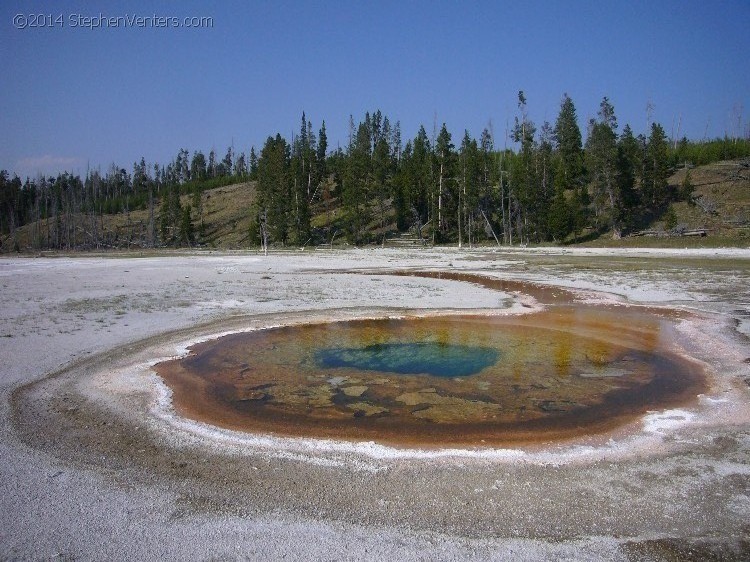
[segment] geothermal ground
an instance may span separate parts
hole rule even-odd
[[[744,560],[750,557],[750,295],[750,250],[635,250],[481,249],[311,251],[268,255],[203,253],[137,257],[132,254],[91,257],[19,258],[0,259],[0,417],[0,559],[379,560],[521,559],[630,560]],[[323,439],[234,430],[191,419],[172,401],[172,391],[155,372],[155,364],[184,355],[189,347],[223,334],[274,327],[342,320],[472,314],[531,316],[555,306],[558,298],[612,311],[638,309],[669,319],[675,332],[665,346],[703,371],[707,381],[699,394],[674,406],[645,411],[621,424],[574,437],[503,446],[416,446],[389,442]],[[415,271],[434,272],[433,278],[391,274]],[[476,283],[455,273],[479,275],[490,282]]]

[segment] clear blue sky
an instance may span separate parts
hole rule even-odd
[[[637,134],[646,130],[646,103],[654,105],[653,116],[671,134],[681,116],[680,134],[697,139],[731,133],[731,115],[742,107],[742,130],[750,120],[750,0],[729,1],[451,2],[257,2],[215,3],[17,2],[6,0],[0,7],[0,68],[2,75],[0,126],[0,167],[24,176],[66,169],[85,174],[87,164],[104,169],[113,162],[128,169],[143,155],[148,162],[168,163],[181,147],[223,154],[232,142],[238,152],[260,147],[268,135],[280,132],[289,139],[298,128],[303,109],[317,131],[325,118],[331,149],[346,142],[349,114],[359,121],[366,111],[380,110],[394,121],[401,120],[403,141],[414,136],[422,123],[431,134],[435,114],[458,141],[466,128],[476,137],[492,119],[497,144],[502,146],[506,123],[516,115],[516,96],[520,88],[526,92],[530,117],[538,124],[556,119],[562,94],[567,92],[575,102],[582,131],[604,95],[613,102],[621,129],[628,122]],[[212,17],[213,27],[201,29],[107,28],[71,28],[71,17],[112,16]],[[13,16],[38,13],[62,15],[65,27],[16,29]]]

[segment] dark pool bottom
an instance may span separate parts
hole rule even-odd
[[[508,445],[570,438],[610,430],[650,410],[686,404],[707,388],[703,373],[694,363],[667,351],[673,328],[671,319],[640,310],[570,305],[520,317],[465,316],[349,321],[276,328],[232,335],[193,346],[188,357],[159,364],[155,369],[172,389],[174,406],[182,415],[226,428],[284,435],[375,441],[389,444],[427,447]],[[459,360],[442,371],[440,350],[449,354],[459,349]]]

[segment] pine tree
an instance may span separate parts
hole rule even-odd
[[[408,141],[406,146],[402,152],[399,164],[396,169],[393,181],[393,190],[394,196],[393,203],[395,214],[397,229],[401,232],[405,231],[411,226],[414,221],[414,217],[412,212],[413,204],[412,198],[413,194],[412,161],[411,155],[412,151],[411,141]]]
[[[378,108],[373,114],[369,121],[369,126],[371,137],[371,146],[374,151],[374,148],[383,136],[383,117],[381,112]]]
[[[209,157],[207,167],[207,175],[210,179],[216,177],[217,173],[216,155],[214,150],[212,149],[209,154]]]
[[[393,170],[390,156],[391,152],[388,144],[386,134],[378,135],[378,139],[374,147],[372,158],[373,184],[372,188],[374,196],[378,204],[378,218],[383,237],[381,241],[385,242],[385,233],[386,223],[388,219],[388,211],[386,203],[387,199],[391,196],[392,178],[392,174]]]
[[[161,241],[166,244],[172,244],[179,241],[179,235],[180,221],[182,217],[183,211],[180,200],[180,189],[179,184],[173,183],[169,188],[167,192],[162,195],[162,199],[159,217]]]
[[[446,198],[448,195],[449,183],[454,177],[454,167],[455,159],[454,146],[451,141],[451,135],[448,131],[444,122],[437,138],[435,150],[435,156],[437,164],[436,199],[436,209],[432,216],[437,217],[437,222],[433,231],[434,235],[434,240],[442,241],[447,237],[449,222],[447,218],[448,214],[444,209]]]
[[[513,141],[520,144],[520,152],[511,160],[511,178],[509,188],[509,212],[515,216],[517,234],[522,242],[529,242],[529,215],[533,213],[533,209],[536,203],[536,180],[534,162],[534,141],[536,129],[533,123],[528,117],[526,106],[527,102],[524,92],[518,91],[518,108],[520,112],[520,118],[516,116],[512,136]],[[509,224],[513,222],[511,217]]]
[[[291,204],[293,218],[295,238],[297,243],[304,246],[309,238],[310,230],[310,210],[309,205],[312,194],[313,160],[312,156],[314,152],[311,147],[311,125],[307,120],[303,110],[301,122],[300,132],[294,143],[292,157],[290,164],[293,176],[291,181],[293,182],[292,193],[293,200]]]
[[[618,220],[620,215],[619,208],[621,203],[618,190],[617,179],[617,138],[616,129],[617,125],[613,107],[606,96],[600,104],[599,121],[590,121],[590,133],[586,143],[586,162],[594,195],[593,200],[596,218],[600,228],[613,227],[613,236],[618,239],[621,235],[622,225]]]
[[[691,206],[695,206],[694,191],[695,189],[693,184],[690,170],[686,169],[685,175],[680,187],[680,196],[682,200],[687,202]]]
[[[247,168],[246,157],[244,151],[235,159],[233,174],[237,177],[243,179],[247,176]]]
[[[258,158],[253,145],[250,150],[249,163],[249,175],[251,180],[257,180],[258,168]]]
[[[393,152],[392,157],[395,162],[399,163],[401,159],[402,149],[401,130],[400,121],[396,121],[395,125],[393,128],[390,143]]]
[[[421,126],[414,140],[410,165],[412,180],[412,184],[407,194],[407,206],[414,209],[415,220],[420,228],[430,220],[431,214],[430,206],[431,194],[432,149],[424,126]],[[435,223],[431,227],[435,229]]]
[[[219,167],[219,171],[218,176],[224,176],[231,175],[233,168],[234,151],[231,146],[227,150],[227,152],[221,163]]]
[[[548,240],[551,236],[549,232],[549,213],[555,193],[555,160],[553,152],[554,133],[550,124],[545,121],[541,128],[536,153],[536,185],[532,210],[533,218],[532,222],[534,226],[537,240]]]
[[[637,140],[633,135],[630,126],[626,124],[617,145],[617,183],[620,200],[620,204],[617,210],[616,220],[625,229],[632,228],[635,224],[637,208],[639,204],[638,195],[636,188],[636,174],[638,167],[640,147]]]
[[[194,154],[191,163],[190,174],[192,181],[201,181],[205,180],[207,176],[206,165],[206,161],[205,157],[202,152],[194,152]]]
[[[178,183],[183,183],[189,181],[190,177],[190,172],[188,158],[189,152],[185,149],[180,149],[174,163],[173,169],[174,175],[174,181]]]
[[[554,240],[558,242],[563,242],[570,233],[572,229],[571,210],[565,195],[565,190],[562,186],[558,186],[551,204],[549,215],[549,231]]]
[[[372,188],[372,138],[369,112],[367,113],[364,122],[360,123],[352,142],[348,149],[348,154],[343,181],[342,196],[347,226],[347,234],[349,241],[355,244],[367,243],[367,227],[370,221],[370,209],[369,204]]]
[[[500,182],[497,172],[498,168],[496,164],[497,156],[494,150],[494,141],[490,129],[484,128],[480,140],[480,180],[478,198],[478,211],[484,223],[483,228],[488,238],[490,234],[499,246],[499,241],[493,227],[494,218],[491,210],[502,206],[502,197],[498,198],[502,192],[496,188]],[[498,213],[502,216],[502,207]]]
[[[186,205],[182,211],[179,230],[179,239],[181,244],[186,245],[191,245],[194,241],[194,228],[192,222],[191,209],[191,205]]]
[[[309,196],[308,197],[309,202],[313,200],[315,189],[321,177],[318,175],[317,154],[317,139],[312,126],[312,122],[308,120],[307,125],[307,132],[308,142],[305,157],[308,163],[308,176],[307,183]]]
[[[652,123],[651,132],[646,147],[646,157],[644,167],[643,190],[646,199],[652,206],[656,211],[669,201],[667,190],[668,166],[668,154],[669,148],[664,130],[660,124]]]
[[[570,205],[570,211],[571,229],[575,237],[576,241],[586,227],[588,221],[590,201],[590,197],[586,185],[581,185],[574,192],[574,196]]]
[[[268,238],[286,245],[289,238],[289,224],[291,209],[292,192],[290,177],[290,149],[284,138],[279,134],[274,137],[268,137],[261,152],[258,164],[257,215],[263,217],[263,224],[266,225]]]
[[[326,163],[328,144],[325,124],[325,120],[323,120],[318,136],[318,143],[317,147],[316,160],[318,167],[318,177],[324,180],[327,174]]]
[[[557,143],[558,152],[560,157],[560,172],[557,176],[558,184],[563,189],[571,189],[577,186],[581,179],[583,168],[583,156],[581,131],[578,125],[575,106],[571,98],[565,93],[560,109],[554,129],[554,138]]]
[[[482,180],[482,169],[479,148],[476,140],[470,137],[468,130],[465,131],[459,152],[458,199],[458,210],[457,215],[459,248],[461,247],[465,237],[471,246],[475,240],[478,209],[480,184]]]

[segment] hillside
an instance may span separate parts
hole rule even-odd
[[[679,223],[685,224],[689,228],[707,227],[714,235],[744,237],[750,241],[750,160],[720,162],[710,165],[695,168],[690,171],[691,182],[695,188],[695,206],[683,202],[672,204]],[[670,184],[680,186],[689,170],[681,169],[670,178]]]
[[[193,216],[194,227],[197,233],[197,245],[229,249],[247,247],[250,222],[250,209],[254,195],[254,182],[246,182],[207,190],[201,194],[203,207],[202,226],[200,218],[194,211]],[[71,229],[76,245],[89,245],[95,231],[99,240],[99,249],[144,247],[149,245],[149,209],[140,209],[124,213],[99,215],[94,218],[88,215],[77,215]],[[18,244],[22,251],[34,249],[33,240],[52,228],[52,219],[28,224],[17,230]],[[3,238],[0,250],[6,252],[12,250],[12,240],[9,234]],[[155,231],[158,232],[159,209],[158,200],[154,212]],[[180,202],[184,206],[192,204],[192,196],[183,195]]]
[[[204,230],[200,238],[202,243],[206,245],[230,249],[246,247],[249,243],[250,215],[250,209],[255,195],[255,182],[249,182],[208,190],[202,194]]]
[[[696,205],[683,202],[673,203],[666,213],[644,228],[645,236],[630,236],[617,241],[606,235],[585,244],[600,246],[750,246],[750,161],[742,159],[677,170],[669,179],[669,185],[677,188],[681,186],[689,169]],[[255,195],[255,182],[246,182],[207,190],[202,193],[202,228],[197,213],[193,213],[197,246],[224,249],[236,249],[250,246],[250,209]],[[79,216],[71,230],[77,244],[83,243],[95,228],[103,241],[100,248],[133,248],[146,246],[149,238],[149,210],[143,209],[129,212],[95,217]],[[312,207],[312,225],[318,241],[334,239],[334,245],[344,244],[344,236],[340,235],[342,212],[338,199],[331,198],[327,205],[319,199]],[[389,204],[383,212],[373,206],[375,221],[368,226],[375,239],[381,240],[384,233],[391,239],[398,238],[392,209]],[[26,225],[16,231],[21,251],[33,249],[32,240],[51,225],[48,221]],[[680,232],[706,228],[707,237],[679,236]],[[2,239],[2,250],[6,252],[12,250],[12,241],[8,235]],[[192,197],[184,194],[180,200],[183,205],[192,204]],[[155,210],[155,223],[158,231],[158,205]]]
[[[750,246],[750,159],[741,159],[679,169],[669,177],[670,188],[679,189],[689,171],[691,183],[694,187],[694,206],[683,201],[672,203],[665,214],[643,227],[642,236],[631,236],[618,240],[612,240],[608,234],[586,244],[597,246],[658,246],[662,247],[709,246]],[[703,230],[707,231],[705,237],[683,236],[681,232]]]

